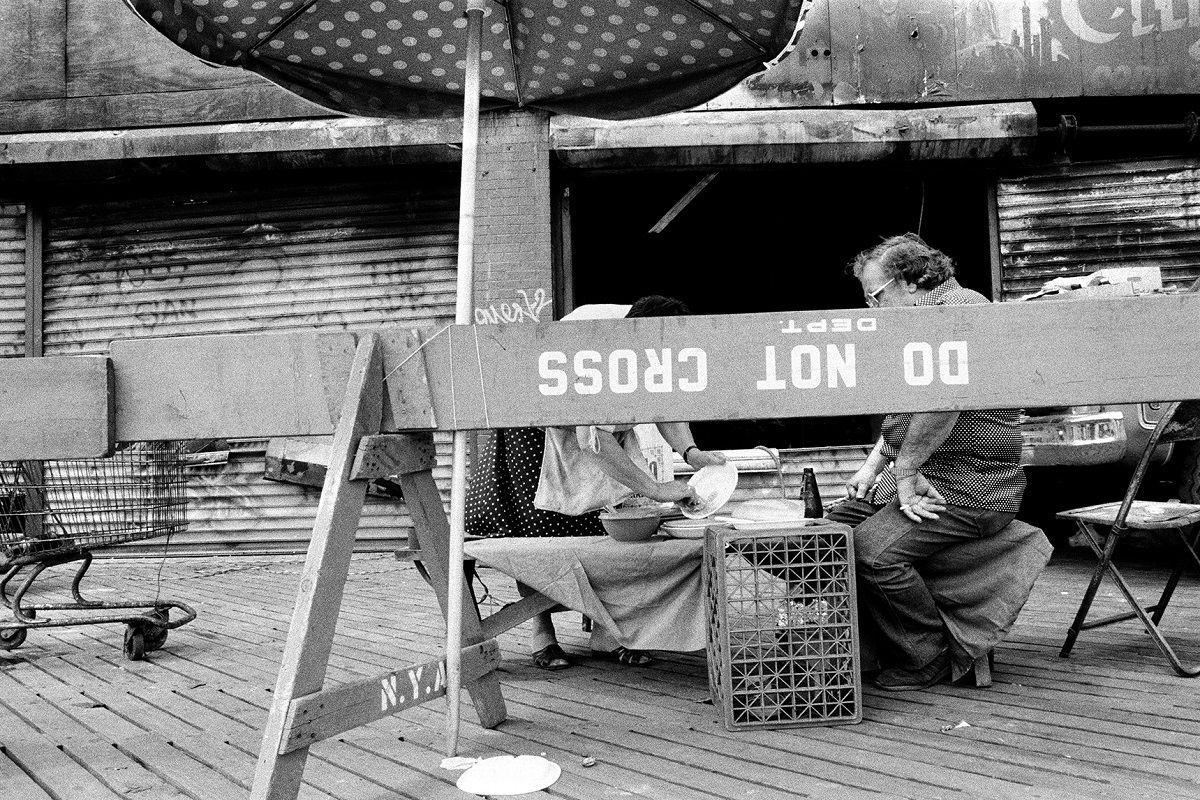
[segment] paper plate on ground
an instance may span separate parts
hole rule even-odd
[[[463,773],[456,782],[457,787],[464,792],[481,796],[498,796],[526,794],[542,790],[553,784],[562,773],[559,765],[539,756],[525,755],[514,756],[504,755],[482,759]]]
[[[688,482],[699,498],[699,503],[691,507],[680,507],[684,516],[691,519],[702,519],[712,515],[728,502],[736,487],[738,476],[736,467],[730,463],[720,465],[712,465],[703,467],[694,474]]]

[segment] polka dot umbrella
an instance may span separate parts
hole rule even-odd
[[[808,0],[484,0],[477,5],[480,25],[480,95],[483,109],[517,106],[612,119],[642,117],[690,108],[727,90],[777,56],[791,43]],[[328,108],[368,116],[410,116],[460,112],[465,82],[468,20],[462,0],[125,0],[139,15],[185,50],[211,63],[245,68]]]
[[[405,0],[125,0],[126,4],[163,35],[197,57],[215,65],[245,68],[322,106],[372,118],[464,114],[456,323],[471,323],[478,110],[522,107],[609,119],[645,117],[694,107],[777,62],[796,44],[810,0]],[[451,503],[450,576],[447,614],[447,685],[450,755],[457,741],[466,435],[455,434]]]

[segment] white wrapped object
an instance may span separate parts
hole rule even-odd
[[[526,794],[542,790],[555,783],[562,773],[559,765],[540,756],[524,755],[515,756],[503,755],[483,759],[468,769],[458,778],[456,785],[461,791],[480,796],[502,796]]]

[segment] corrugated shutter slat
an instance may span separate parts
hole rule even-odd
[[[257,332],[364,330],[386,325],[439,327],[453,320],[456,285],[457,177],[453,172],[417,170],[352,182],[274,185],[261,181],[236,188],[170,194],[160,187],[49,209],[44,286],[44,350],[48,354],[106,353],[112,339]],[[293,552],[303,550],[311,533],[319,492],[263,479],[265,441],[236,441],[227,465],[190,469],[189,529],[171,541],[173,551]],[[358,539],[359,549],[387,549],[406,536],[412,525],[405,506],[371,498],[364,512]],[[437,482],[448,497],[451,451],[449,436],[438,436]],[[0,288],[5,284],[3,238],[0,233]],[[152,540],[132,549],[153,553],[162,543]]]
[[[0,204],[0,357],[21,357],[24,353],[25,313],[25,284],[26,216],[25,207],[17,204]]]
[[[1003,300],[1014,300],[1037,291],[1046,282],[1057,277],[1080,276],[1112,266],[1159,266],[1166,286],[1184,287],[1200,276],[1200,168],[1184,158],[1145,161],[1074,164],[1001,179],[998,186],[998,202]]]

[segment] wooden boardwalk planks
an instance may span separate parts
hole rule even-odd
[[[987,798],[1200,797],[1200,684],[1174,675],[1136,623],[1086,632],[1069,660],[1056,653],[1087,577],[1088,561],[1081,555],[1062,554],[1051,564],[997,659],[996,684],[990,691],[948,685],[901,696],[866,690],[862,725],[728,733],[707,698],[705,663],[695,655],[667,654],[651,669],[631,669],[588,659],[565,673],[543,673],[528,663],[524,630],[503,634],[500,675],[511,718],[497,729],[485,730],[464,714],[462,754],[544,753],[563,767],[564,775],[550,790],[534,796],[590,800],[620,796],[681,800],[741,798]],[[299,557],[98,560],[83,588],[105,597],[152,592],[160,586],[199,609],[198,621],[171,632],[165,648],[141,663],[123,659],[119,625],[33,630],[23,647],[0,656],[0,796],[17,800],[137,798],[215,800],[247,796],[303,562]],[[441,701],[405,711],[313,746],[300,797],[313,800],[435,799],[464,796],[452,785],[458,774],[440,768],[443,718]],[[380,555],[354,556],[327,672],[330,686],[440,655],[442,623],[429,591],[411,566]],[[1200,584],[1187,577],[1164,621],[1196,657],[1200,652]],[[587,653],[577,614],[557,614],[560,637],[568,651]],[[510,580],[486,569],[482,577],[501,600],[516,599]],[[1152,590],[1151,570],[1130,569],[1135,585]],[[1119,609],[1120,598],[1104,585],[1099,599]],[[69,580],[49,578],[50,592],[66,592]]]

